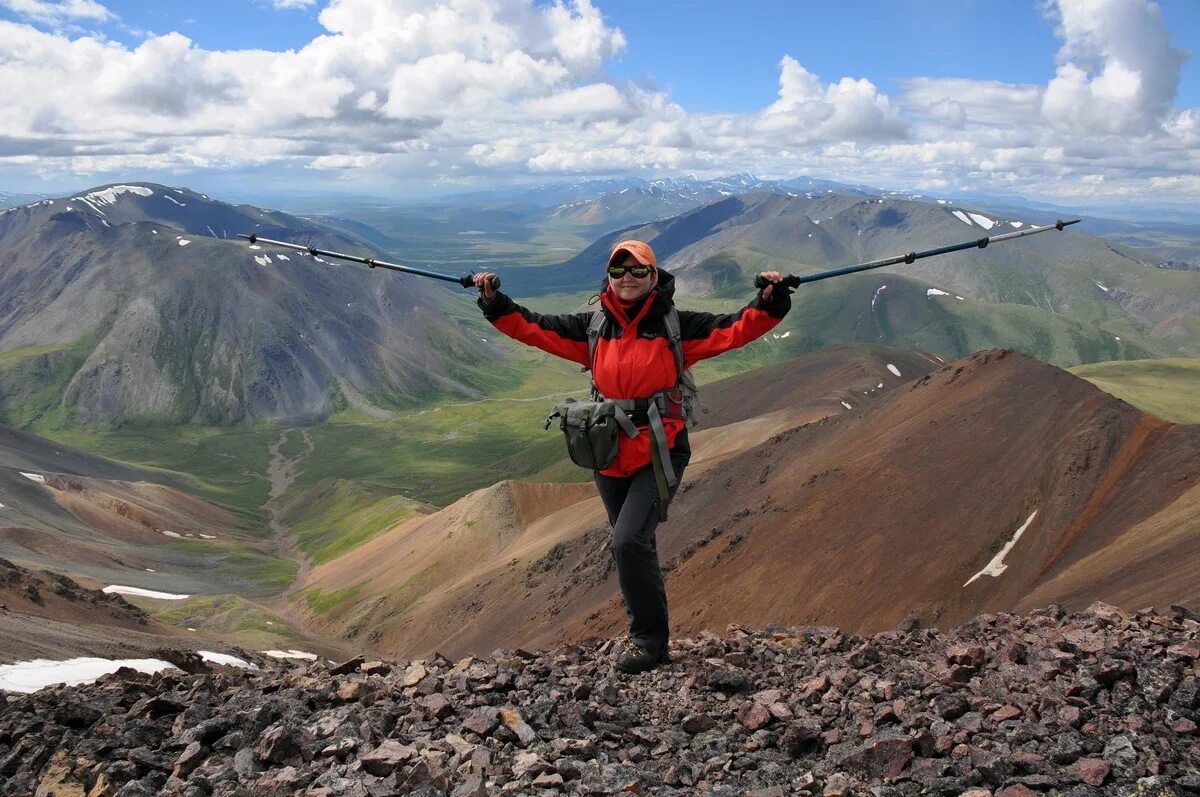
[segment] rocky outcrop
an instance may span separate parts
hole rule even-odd
[[[648,674],[623,678],[611,668],[618,643],[597,641],[540,652],[501,649],[489,657],[390,663],[353,661],[262,673],[231,670],[190,675],[169,671],[151,677],[124,670],[85,687],[51,689],[0,704],[0,787],[4,794],[54,793],[101,795],[480,795],[503,794],[854,795],[1183,795],[1200,793],[1200,640],[1194,615],[1129,614],[1101,604],[1070,617],[1054,606],[1028,616],[984,615],[948,633],[914,626],[863,638],[826,627],[741,629],[674,642],[670,663]]]

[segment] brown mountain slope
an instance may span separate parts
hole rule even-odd
[[[243,519],[219,506],[155,481],[156,474],[100,457],[82,454],[65,446],[0,426],[0,556],[23,566],[68,574],[92,588],[115,584],[178,594],[264,591],[254,570],[268,560],[259,550],[270,546],[255,538]]]
[[[508,642],[511,630],[527,627],[540,599],[524,601],[526,570],[549,574],[560,573],[564,562],[585,552],[599,567],[579,576],[589,582],[608,575],[606,519],[591,485],[548,485],[507,482],[472,494],[438,513],[405,521],[350,554],[313,570],[302,591],[311,596],[310,604],[322,604],[321,596],[343,593],[345,600],[325,611],[306,611],[303,620],[330,636],[370,637],[386,650],[476,649]],[[843,346],[802,357],[785,368],[771,368],[704,386],[700,427],[691,433],[693,456],[688,479],[719,461],[763,443],[778,432],[873,402],[906,381],[888,369],[888,364],[909,378],[938,366],[935,357],[883,346]],[[589,599],[588,607],[614,594],[602,590]],[[562,612],[555,599],[545,609],[553,615]],[[521,509],[536,504],[536,513]]]
[[[833,382],[795,385],[795,404],[776,409],[775,398],[790,377],[775,366],[748,376],[724,397],[715,389],[715,417],[726,412],[732,423],[695,434],[695,459],[657,544],[667,568],[673,630],[680,635],[728,624],[835,624],[858,632],[890,628],[913,613],[926,622],[949,625],[988,610],[1030,608],[1058,600],[1076,608],[1099,598],[1130,606],[1200,600],[1200,426],[1176,426],[1143,414],[1064,371],[1012,352],[989,350],[912,382],[846,407],[829,399]],[[583,500],[519,529],[484,504],[486,490],[412,526],[400,525],[347,559],[314,571],[312,585],[325,592],[357,586],[356,598],[315,618],[325,631],[354,635],[370,629],[372,643],[388,651],[456,653],[622,632],[625,620],[607,547],[609,533],[597,498]],[[855,372],[830,355],[825,367],[800,366],[811,374]],[[755,401],[769,414],[738,420]],[[848,348],[841,356],[851,361],[862,354]],[[464,541],[458,526],[472,529]]]

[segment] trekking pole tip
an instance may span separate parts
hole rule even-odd
[[[251,244],[255,244],[257,240],[257,235],[254,233],[250,234],[238,234],[238,237],[244,239],[248,240]]]
[[[1055,226],[1060,232],[1067,226],[1079,223],[1083,220],[1081,219],[1077,219],[1065,221],[1060,219],[1056,222]]]

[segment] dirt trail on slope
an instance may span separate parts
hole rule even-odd
[[[299,474],[299,465],[313,452],[313,445],[310,437],[306,430],[300,430],[306,449],[293,457],[287,457],[281,450],[292,430],[285,430],[277,441],[269,447],[268,452],[270,456],[267,473],[270,488],[268,501],[265,505],[269,514],[268,523],[273,533],[277,555],[295,559],[300,566],[292,586],[283,593],[287,594],[306,581],[310,565],[307,557],[287,534],[287,529],[280,519],[282,512],[278,502]]]

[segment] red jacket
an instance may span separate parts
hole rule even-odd
[[[607,398],[624,399],[645,398],[677,384],[677,366],[662,318],[673,303],[674,277],[660,268],[658,284],[643,301],[625,309],[606,283],[599,297],[609,322],[596,346],[593,379],[601,394]],[[760,294],[739,312],[721,315],[681,310],[679,316],[685,367],[752,342],[776,326],[791,308],[788,292],[777,285],[769,302],[763,300]],[[517,304],[506,295],[498,291],[490,302],[480,298],[478,303],[487,319],[504,335],[588,367],[588,329],[593,312],[543,316]],[[621,435],[616,460],[601,474],[624,478],[651,464],[648,433],[632,438]],[[671,449],[685,427],[685,420],[666,417],[664,424]]]

